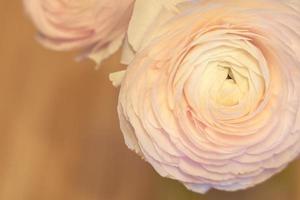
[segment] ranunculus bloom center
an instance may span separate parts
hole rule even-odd
[[[196,94],[189,92],[185,94],[193,94],[187,98],[195,102],[194,98],[200,99],[199,105],[200,107],[197,112],[202,113],[209,113],[221,120],[225,120],[239,118],[243,117],[256,110],[258,106],[263,99],[268,82],[269,70],[260,50],[252,44],[246,40],[241,40],[239,35],[234,33],[237,30],[232,30],[233,33],[221,34],[225,31],[221,29],[205,35],[201,35],[196,40],[200,42],[192,48],[183,62],[195,66],[194,71],[187,81],[191,83],[191,87],[194,86],[200,90]],[[202,42],[200,41],[214,37],[213,41]],[[207,108],[214,108],[206,112]]]

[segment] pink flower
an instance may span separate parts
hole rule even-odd
[[[131,15],[133,0],[84,0],[86,1],[78,0],[24,0],[24,4],[27,11],[39,31],[39,41],[45,46],[51,49],[64,51],[69,50],[80,49],[84,51],[84,54],[90,56],[99,62],[113,53],[121,46]]]
[[[230,191],[248,188],[264,181],[280,171],[299,155],[300,147],[300,24],[299,3],[286,1],[258,0],[247,1],[237,0],[207,0],[209,1],[190,2],[178,5],[179,12],[158,25],[159,20],[145,32],[144,39],[131,46],[133,60],[130,64],[121,85],[118,109],[121,128],[129,148],[135,151],[151,164],[160,175],[180,181],[188,188],[196,192],[203,193],[212,188]],[[165,13],[160,13],[161,20]]]

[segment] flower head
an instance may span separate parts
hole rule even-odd
[[[243,1],[239,0],[208,0],[210,1],[189,2],[178,6],[180,12],[167,20],[159,26],[153,26],[147,32],[147,38],[136,51],[135,57],[129,66],[121,86],[118,109],[121,127],[127,146],[142,156],[163,176],[181,181],[189,189],[202,193],[212,188],[231,191],[250,187],[262,182],[280,171],[299,154],[300,148],[300,23],[299,4],[295,2],[264,0]]]
[[[84,50],[84,55],[90,56],[99,62],[104,58],[115,52],[121,45],[131,16],[133,0],[119,0],[117,1],[105,0],[24,0],[24,1],[25,8],[32,19],[39,32],[39,41],[46,47],[56,50],[70,50],[79,49]]]

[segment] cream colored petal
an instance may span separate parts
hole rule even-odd
[[[96,64],[96,68],[100,68],[99,67],[102,61],[110,56],[116,52],[121,46],[123,42],[124,36],[125,35],[121,35],[121,36],[117,38],[113,41],[105,48],[101,49],[97,52],[89,54],[88,57],[89,58],[94,61],[97,65]]]
[[[110,81],[112,82],[113,86],[117,87],[120,86],[123,79],[125,75],[126,71],[127,70],[121,70],[123,71],[119,71],[112,73],[110,73],[109,78]]]
[[[143,45],[145,38],[148,42],[151,37],[149,39],[148,31],[153,31],[154,28],[149,28],[153,26],[156,27],[172,17],[178,12],[178,8],[175,6],[180,3],[190,1],[188,0],[146,0],[148,1],[142,0],[136,0],[133,13],[131,20],[129,24],[128,33],[128,46],[124,48],[124,53],[125,55],[122,63],[128,64],[132,58],[132,52],[135,52],[140,49]],[[126,55],[131,55],[129,57]]]
[[[131,20],[129,24],[128,33],[128,40],[133,49],[135,50],[139,49],[141,43],[147,30],[152,23],[153,23],[155,19],[159,14],[162,9],[162,4],[158,3],[158,1],[154,0],[136,0]]]
[[[125,65],[129,65],[131,61],[132,61],[134,57],[136,52],[135,52],[130,44],[129,45],[128,37],[126,37],[124,43],[122,51],[121,60],[120,62]]]

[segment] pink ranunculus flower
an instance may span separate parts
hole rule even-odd
[[[93,58],[98,62],[112,54],[121,46],[132,12],[133,0],[78,0],[23,0],[27,12],[32,19],[39,32],[39,41],[45,46],[51,49],[64,51],[69,50],[79,49],[84,51],[84,56],[89,56]]]
[[[248,188],[264,181],[285,168],[287,164],[297,157],[300,151],[300,22],[299,3],[279,0],[209,0],[189,3],[194,5],[180,4],[178,7],[180,12],[159,26],[152,26],[146,33],[150,39],[137,52],[126,73],[121,85],[118,108],[121,127],[127,145],[151,164],[160,175],[180,181],[189,189],[202,194],[212,188],[229,191]]]

